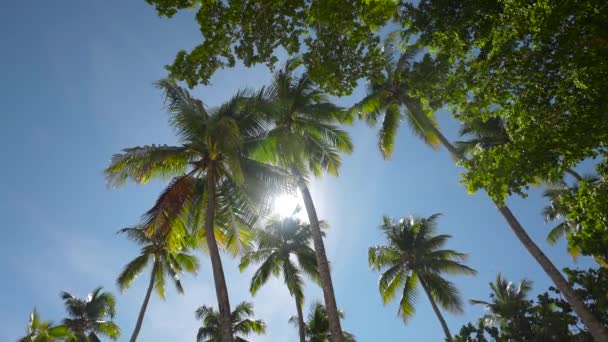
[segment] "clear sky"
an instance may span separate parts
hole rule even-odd
[[[121,340],[128,339],[143,297],[148,275],[138,278],[129,291],[120,295],[114,280],[124,264],[138,253],[137,247],[114,233],[120,228],[135,224],[162,188],[161,182],[141,186],[131,185],[119,190],[107,190],[102,172],[115,152],[134,145],[175,143],[175,137],[168,126],[159,91],[151,84],[166,75],[163,66],[171,61],[178,50],[192,48],[201,38],[191,15],[179,15],[171,20],[158,18],[145,1],[4,1],[0,3],[0,100],[0,211],[2,235],[0,242],[0,341],[12,341],[23,335],[30,310],[36,305],[44,318],[59,321],[64,315],[58,291],[66,290],[83,296],[100,284],[118,296],[117,321],[124,331]],[[328,176],[313,182],[312,191],[320,216],[331,224],[326,240],[339,307],[347,313],[343,327],[363,341],[443,341],[443,332],[424,295],[419,292],[416,315],[406,327],[396,315],[396,303],[383,306],[377,290],[378,275],[368,269],[367,248],[383,240],[377,227],[383,214],[399,217],[412,213],[423,215],[441,212],[440,231],[454,236],[447,246],[470,254],[469,264],[479,271],[478,277],[453,277],[464,298],[488,298],[488,283],[501,271],[512,281],[525,277],[534,281],[536,291],[546,290],[549,280],[520,244],[483,192],[470,196],[459,182],[459,171],[445,151],[435,152],[417,140],[404,125],[400,131],[392,160],[383,161],[376,147],[376,131],[360,123],[348,128],[355,142],[355,152],[346,158],[339,179]],[[184,279],[185,295],[181,296],[169,287],[166,302],[153,296],[140,337],[141,341],[194,341],[197,329],[193,311],[202,304],[216,305],[210,266],[204,255],[199,276]],[[252,299],[247,290],[252,272],[238,273],[236,260],[223,256],[232,304],[253,299],[256,316],[267,320],[269,333],[253,341],[296,341],[296,329],[286,322],[296,309],[281,281],[273,280]],[[241,67],[216,73],[211,85],[193,90],[208,105],[220,104],[241,87],[260,87],[271,78],[265,67],[249,69]],[[509,202],[522,223],[559,268],[573,265],[562,244],[552,247],[543,241],[548,229],[539,213],[544,203],[539,190],[533,190],[527,199],[514,198]],[[445,315],[453,333],[464,323],[481,316],[482,308],[467,306],[464,316]],[[446,112],[439,112],[441,126],[453,140],[458,126]],[[313,284],[306,285],[307,303],[322,298],[320,290]],[[337,100],[347,106],[363,95],[359,89],[352,97]],[[582,267],[592,264],[583,258],[577,263]]]

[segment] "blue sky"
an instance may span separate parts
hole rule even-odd
[[[0,340],[11,342],[23,334],[29,312],[36,305],[44,318],[60,321],[64,314],[58,291],[66,290],[83,296],[99,284],[118,295],[118,321],[124,332],[122,340],[127,340],[143,298],[147,275],[138,279],[130,290],[120,295],[114,284],[117,273],[139,250],[114,233],[120,228],[137,223],[139,216],[150,207],[163,185],[159,182],[141,186],[132,185],[116,190],[107,190],[102,172],[113,153],[134,145],[175,143],[175,138],[167,123],[159,91],[151,84],[166,75],[162,65],[169,63],[178,50],[192,48],[201,38],[189,13],[170,20],[160,19],[144,1],[57,1],[49,2],[4,1],[0,6],[0,61],[2,113],[0,117],[0,213],[4,238],[0,240],[0,269],[4,279],[0,284]],[[411,135],[405,124],[399,133],[393,159],[384,162],[376,148],[376,131],[360,123],[347,128],[355,143],[355,153],[345,157],[340,178],[326,177],[313,181],[312,190],[320,216],[332,225],[326,240],[339,306],[347,313],[343,326],[364,342],[389,340],[442,341],[443,333],[423,293],[418,296],[416,315],[406,327],[396,315],[396,304],[382,305],[376,286],[378,276],[367,268],[367,248],[383,240],[377,227],[383,214],[399,217],[411,213],[425,215],[441,211],[440,231],[454,236],[448,246],[470,254],[469,264],[479,271],[478,277],[453,277],[464,298],[487,298],[489,282],[501,271],[512,281],[525,277],[534,281],[537,292],[546,289],[550,281],[525,251],[483,193],[468,195],[459,181],[459,171],[445,151],[434,152]],[[153,296],[140,337],[141,341],[193,341],[198,324],[192,315],[197,306],[216,304],[209,262],[203,257],[200,274],[185,279],[186,296],[179,296],[170,288],[165,302]],[[253,298],[256,316],[269,322],[268,334],[253,341],[296,341],[296,329],[286,321],[295,311],[292,300],[279,280],[273,280]],[[241,87],[259,87],[271,78],[265,67],[239,68],[217,72],[210,86],[195,88],[194,93],[210,106],[223,102]],[[548,229],[539,213],[544,203],[539,190],[533,190],[527,199],[512,198],[509,203],[525,227],[559,268],[573,265],[562,244],[552,247],[543,242]],[[239,273],[235,261],[223,256],[232,304],[252,299],[247,290],[251,272]],[[467,306],[464,316],[445,315],[453,333],[463,324],[480,316],[482,308]],[[446,112],[439,112],[439,122],[449,137],[455,138],[457,127]],[[306,287],[307,302],[323,298],[318,288],[311,283]],[[359,89],[350,97],[337,100],[347,106],[363,95]],[[583,258],[577,264],[583,268],[593,263]]]

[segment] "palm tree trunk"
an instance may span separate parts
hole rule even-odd
[[[533,241],[507,206],[501,206],[495,202],[498,209],[509,224],[511,228],[518,238],[526,248],[533,256],[549,276],[556,286],[561,292],[566,300],[573,309],[592,335],[595,341],[608,341],[608,331],[589,310],[585,304],[578,296],[560,272],[551,261]]]
[[[222,342],[233,342],[233,337],[230,306],[227,287],[224,274],[219,251],[214,233],[214,224],[216,201],[215,177],[214,162],[209,163],[207,175],[208,179],[207,190],[208,195],[207,200],[207,209],[205,227],[205,234],[208,246],[212,267],[221,321],[222,338]]]
[[[152,291],[154,287],[155,277],[158,266],[156,259],[152,270],[151,274],[148,288],[142,305],[140,311],[134,330],[130,339],[130,342],[135,342],[141,329],[143,322],[144,317],[149,301]]]
[[[421,277],[419,277],[420,282],[428,298],[437,317],[441,324],[443,330],[446,336],[447,341],[449,342],[453,341],[452,338],[449,328],[439,309],[426,284],[425,280]]]
[[[608,331],[596,317],[591,312],[582,300],[578,296],[560,272],[551,261],[532,240],[507,205],[500,203],[493,199],[495,205],[519,240],[542,268],[561,292],[568,303],[573,309],[592,335],[595,341],[608,342]],[[466,160],[466,157],[455,148],[435,125],[431,123],[427,116],[419,111],[414,113],[438,138],[450,153],[458,160]]]
[[[298,322],[299,334],[300,342],[306,342],[305,327],[304,319],[303,315],[302,306],[302,302],[301,297],[300,299],[298,295],[295,295],[295,299],[297,312]]]
[[[328,260],[326,255],[319,222],[312,198],[305,181],[297,169],[293,164],[292,169],[298,178],[299,185],[309,219],[318,268],[328,317],[330,334],[332,338],[332,342],[344,342],[344,338],[340,322],[329,266]]]

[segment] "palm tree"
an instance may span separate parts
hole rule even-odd
[[[231,329],[234,333],[234,341],[239,342],[249,342],[245,337],[253,333],[262,334],[265,332],[266,325],[263,320],[255,320],[251,318],[253,315],[253,304],[246,302],[241,302],[234,310],[231,314]],[[222,330],[221,325],[223,324],[220,317],[220,314],[211,307],[205,306],[201,306],[196,310],[195,315],[197,319],[202,321],[202,327],[198,329],[197,338],[197,342],[219,342],[223,341]]]
[[[116,313],[115,306],[115,298],[110,292],[102,292],[102,287],[98,287],[85,298],[78,298],[66,292],[61,292],[61,297],[64,301],[64,305],[69,317],[64,319],[62,323],[66,327],[72,332],[76,341],[91,342],[96,342],[100,341],[99,335],[103,335],[115,340],[120,336],[120,329],[112,320]]]
[[[259,214],[258,204],[268,202],[269,192],[284,188],[290,181],[282,171],[277,168],[257,162],[247,157],[248,144],[252,141],[258,141],[266,128],[257,115],[250,109],[247,92],[240,92],[226,103],[208,111],[200,100],[194,98],[184,89],[167,80],[158,82],[158,86],[164,90],[171,124],[175,129],[181,142],[180,146],[157,145],[129,148],[114,156],[106,172],[110,184],[121,185],[130,179],[143,184],[153,178],[174,178],[159,198],[156,204],[143,218],[150,234],[158,231],[168,235],[169,248],[178,248],[187,232],[186,227],[191,227],[204,242],[203,247],[210,256],[220,315],[223,322],[223,342],[231,342],[230,306],[227,288],[219,251],[219,247],[238,249],[247,236],[247,228],[253,226]],[[200,224],[204,216],[204,225]]]
[[[296,77],[293,72],[298,65],[297,60],[290,60],[283,69],[275,74],[272,85],[260,91],[258,98],[264,100],[262,106],[267,118],[274,124],[265,139],[259,143],[256,152],[257,158],[289,169],[296,178],[303,200],[310,224],[323,294],[329,317],[330,330],[335,342],[343,342],[342,331],[338,314],[334,290],[318,217],[308,185],[308,174],[320,176],[324,170],[336,176],[341,165],[340,152],[350,153],[353,147],[349,135],[334,124],[345,116],[343,110],[329,102],[328,98],[313,82],[306,73]]]
[[[304,324],[305,330],[306,342],[328,342],[333,341],[330,336],[328,316],[326,308],[319,302],[314,302],[311,306],[306,322]],[[345,342],[356,342],[355,336],[345,331],[343,333]],[[299,319],[297,316],[289,318],[289,322],[300,326]],[[344,318],[344,314],[342,310],[338,310],[338,314],[341,320]]]
[[[384,156],[390,156],[394,139],[400,121],[401,113],[404,109],[413,132],[434,148],[438,146],[437,141],[446,148],[455,160],[460,162],[467,161],[466,155],[443,135],[434,118],[434,114],[417,99],[412,86],[415,81],[413,73],[413,59],[416,55],[416,51],[397,54],[393,44],[387,44],[385,49],[386,53],[387,66],[384,75],[375,79],[370,83],[368,95],[351,109],[351,113],[358,113],[360,117],[373,124],[379,117],[384,117],[380,131],[380,138],[379,145]],[[558,269],[531,238],[507,205],[499,201],[492,199],[495,205],[516,236],[528,251],[544,270],[592,334],[597,340],[608,341],[608,331],[578,296]]]
[[[27,334],[18,340],[18,342],[51,342],[65,340],[70,337],[70,333],[67,327],[63,325],[55,325],[51,322],[47,321],[42,321],[37,310],[34,308],[30,316],[27,327]]]
[[[184,271],[192,273],[196,273],[199,267],[198,258],[183,251],[176,251],[169,249],[165,238],[157,234],[147,235],[145,226],[120,229],[119,233],[127,234],[127,237],[142,246],[140,255],[127,264],[117,279],[117,284],[121,291],[123,291],[130,287],[134,279],[143,272],[146,266],[151,263],[152,265],[149,283],[145,297],[133,332],[130,341],[132,342],[136,341],[142,326],[146,309],[153,289],[156,289],[158,296],[164,299],[165,287],[165,280],[166,276],[170,277],[173,281],[179,293],[183,293],[183,288],[179,276]]]
[[[532,288],[532,282],[524,278],[517,286],[503,278],[501,274],[498,274],[495,282],[491,282],[490,286],[492,290],[491,298],[491,302],[479,300],[470,300],[470,304],[479,304],[485,306],[487,313],[484,318],[484,325],[499,325],[502,331],[514,330],[510,332],[516,336],[513,337],[524,339],[532,335],[528,321],[525,316],[526,310],[529,306],[527,297]]]
[[[415,312],[416,287],[420,285],[426,294],[432,307],[440,322],[448,341],[452,340],[450,332],[437,304],[448,311],[459,313],[463,312],[461,299],[458,289],[449,281],[443,278],[443,274],[455,274],[476,275],[475,270],[461,263],[467,258],[466,254],[447,249],[441,249],[451,236],[442,234],[436,234],[437,221],[441,214],[434,214],[425,219],[411,216],[396,221],[384,216],[381,228],[387,240],[387,245],[374,246],[369,249],[369,263],[371,268],[383,272],[379,281],[379,290],[385,304],[394,298],[398,290],[403,288],[399,306],[398,313],[407,322]]]
[[[275,217],[268,222],[265,229],[257,232],[258,249],[245,254],[241,260],[240,269],[243,270],[253,262],[261,264],[252,277],[250,289],[251,293],[255,295],[259,288],[264,285],[272,274],[278,276],[282,273],[287,287],[290,293],[295,299],[300,338],[300,342],[305,342],[305,328],[302,307],[304,297],[302,273],[305,273],[317,281],[319,276],[314,249],[310,248],[311,236],[310,225],[303,224],[299,219],[292,217],[282,219]]]

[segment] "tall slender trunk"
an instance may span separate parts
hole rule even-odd
[[[230,306],[227,287],[224,274],[219,251],[214,233],[214,224],[216,201],[215,166],[213,161],[208,165],[207,180],[208,181],[207,188],[207,209],[205,227],[205,234],[208,246],[212,267],[216,292],[221,320],[222,342],[233,342],[233,337]]]
[[[302,300],[296,293],[295,298],[297,313],[298,322],[299,334],[300,342],[306,342],[305,327],[304,319],[303,315],[302,306]]]
[[[134,342],[136,341],[142,326],[145,314],[149,301],[152,292],[154,287],[155,278],[158,266],[158,261],[155,259],[151,274],[148,288],[142,305],[140,311],[134,330],[130,339],[130,342]]]
[[[332,338],[332,342],[344,342],[344,337],[340,322],[332,281],[319,223],[315,207],[310,193],[305,180],[294,165],[292,169],[298,178],[299,185],[310,223],[311,230],[320,277],[329,324],[329,331]]]
[[[589,331],[596,342],[608,342],[608,331],[578,296],[560,272],[551,261],[532,240],[511,211],[506,205],[493,200],[495,205],[519,240],[542,268],[561,292],[566,300]],[[466,160],[466,157],[451,144],[437,127],[431,123],[427,116],[419,111],[413,113],[432,131],[451,154],[458,160]]]
[[[452,336],[446,322],[441,313],[433,297],[432,296],[428,287],[425,280],[421,277],[419,277],[420,282],[425,292],[440,323],[444,332],[446,336],[447,341],[449,342],[453,341]]]

